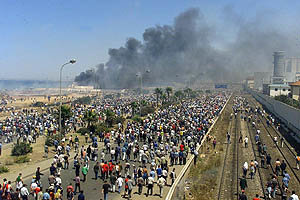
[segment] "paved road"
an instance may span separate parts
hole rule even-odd
[[[85,183],[81,182],[81,189],[84,190],[85,195],[87,200],[96,200],[103,199],[103,194],[101,194],[101,191],[103,183],[102,179],[95,180],[94,177],[93,167],[96,162],[94,161],[90,161],[89,172],[87,176],[87,180]],[[73,169],[73,162],[71,160],[69,170],[61,170],[62,188],[66,189],[69,183],[73,183],[72,184],[74,188],[75,169]],[[154,185],[154,194],[151,198],[150,196],[146,197],[146,187],[143,187],[143,194],[141,196],[134,193],[137,191],[137,187],[134,187],[133,192],[133,199],[138,199],[142,198],[151,199],[160,199],[159,194],[158,186]],[[41,181],[44,188],[45,189],[49,187],[48,178],[51,171],[47,170],[42,177]],[[117,193],[109,193],[109,200],[117,200],[123,198]],[[32,177],[28,177],[30,178],[25,179],[25,183],[30,187]],[[179,166],[176,166],[176,174],[178,174],[183,167],[183,165]],[[170,186],[165,186],[164,191],[164,195],[163,199],[167,194],[168,189],[169,191]],[[134,164],[138,167],[141,163],[132,161],[130,164]],[[106,155],[105,159],[108,160],[110,159],[110,155]],[[80,177],[83,178],[82,173],[80,168]],[[123,167],[124,167],[125,161],[121,161]],[[168,177],[168,183],[172,182]],[[66,192],[64,191],[65,199],[66,197]],[[33,200],[35,198],[31,197],[29,198]],[[149,171],[149,163],[147,167]],[[103,146],[102,143],[98,146]],[[123,189],[121,193],[123,195]],[[76,196],[75,200],[78,197]],[[124,183],[123,188],[124,190]],[[132,171],[132,166],[131,169]]]

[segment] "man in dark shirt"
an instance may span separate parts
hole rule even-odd
[[[104,195],[104,200],[107,200],[108,198],[108,193],[110,188],[111,188],[110,184],[107,184],[109,183],[105,180],[103,185],[102,192]]]
[[[247,196],[245,195],[245,191],[243,189],[242,192],[239,196],[239,200],[247,200]]]
[[[85,197],[82,190],[81,190],[79,195],[78,196],[78,200],[85,200]]]

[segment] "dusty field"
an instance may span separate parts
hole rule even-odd
[[[195,200],[199,200],[216,199],[216,195],[218,191],[218,186],[220,175],[219,176],[222,166],[222,159],[224,156],[226,145],[223,143],[226,139],[226,131],[228,130],[230,113],[231,113],[232,101],[231,99],[227,106],[212,130],[210,135],[216,138],[217,142],[216,149],[213,149],[212,140],[208,142],[204,143],[204,145],[201,149],[199,161],[196,166],[192,166],[188,175],[186,179],[186,185],[188,188],[185,192],[186,199]]]

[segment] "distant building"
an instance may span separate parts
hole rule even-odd
[[[295,82],[290,84],[291,90],[291,97],[294,99],[299,101],[300,99],[299,100],[300,92],[300,81]]]
[[[246,87],[252,89],[254,89],[254,77],[248,77],[246,80]]]
[[[271,84],[263,84],[263,91],[262,89],[263,94],[268,95],[270,95],[269,86]]]
[[[272,81],[273,84],[283,84],[285,80],[285,52],[283,51],[276,51],[278,52],[274,52],[273,56],[274,58],[274,62],[273,60],[274,67]]]
[[[276,97],[274,96],[287,95],[290,93],[291,89],[289,85],[285,84],[271,84],[267,87],[269,87],[269,96]]]
[[[300,72],[300,58],[294,57],[290,57],[292,58],[286,58],[285,63],[285,72]]]
[[[270,84],[271,82],[272,73],[270,72],[254,72],[254,89],[262,91],[263,89],[263,84]]]

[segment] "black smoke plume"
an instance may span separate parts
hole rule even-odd
[[[160,81],[169,82],[187,80],[193,82],[200,80],[217,82],[228,81],[239,81],[246,77],[250,72],[259,71],[270,71],[272,66],[272,55],[273,51],[282,50],[286,50],[290,53],[295,53],[293,41],[290,40],[290,35],[281,31],[270,25],[260,16],[250,22],[237,15],[229,6],[224,9],[224,24],[229,24],[237,28],[237,32],[235,40],[226,44],[225,48],[219,49],[212,45],[217,38],[216,29],[211,25],[206,22],[205,18],[198,8],[189,9],[175,18],[173,25],[168,25],[152,27],[145,30],[143,34],[143,41],[139,41],[134,38],[130,38],[126,41],[125,45],[117,49],[113,48],[108,50],[109,58],[108,63],[98,65],[95,70],[88,70],[78,75],[74,80],[81,85],[95,85],[101,88],[130,88],[135,87],[138,83],[138,72],[142,74],[144,84],[158,85]],[[150,73],[146,73],[149,69]]]

